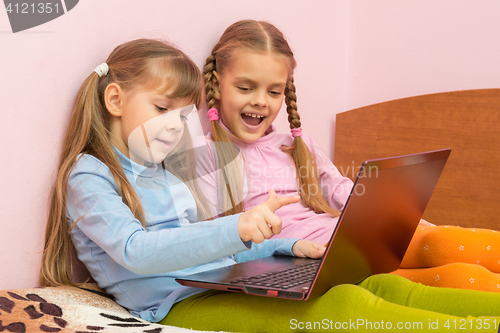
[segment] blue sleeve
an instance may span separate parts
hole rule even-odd
[[[256,244],[251,243],[251,249],[239,253],[234,256],[236,261],[239,263],[251,260],[257,259],[274,255],[284,255],[293,256],[292,249],[293,246],[298,239],[286,238],[274,238],[272,239],[265,239],[262,243]]]
[[[107,167],[91,156],[84,155],[77,164],[71,174],[68,182],[67,211],[70,227],[78,228],[86,237],[80,245],[91,249],[89,254],[94,258],[107,255],[115,262],[133,272],[142,275],[170,272],[205,263],[248,249],[239,237],[237,229],[238,215],[221,218],[215,220],[196,223],[180,227],[178,221],[167,221],[168,227],[152,231],[146,230],[123,202],[112,176]]]

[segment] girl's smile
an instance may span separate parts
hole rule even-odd
[[[163,140],[158,138],[154,139],[157,140],[159,142],[160,146],[162,146],[164,150],[169,151],[171,150],[176,142],[176,140]]]
[[[246,125],[251,128],[257,126],[261,124],[262,122],[266,117],[266,116],[253,113],[248,113],[244,114],[241,114],[241,117],[245,125]]]
[[[231,60],[231,65],[226,68],[223,73],[214,73],[219,83],[221,116],[223,124],[228,127],[234,135],[244,142],[251,143],[263,136],[278,114],[283,102],[284,92],[289,75],[289,68],[283,58],[267,53],[257,53],[252,51],[240,50],[233,53]]]

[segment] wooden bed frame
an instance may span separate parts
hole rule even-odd
[[[342,174],[353,179],[363,161],[368,159],[415,153],[451,147],[452,151],[447,164],[424,214],[424,219],[439,225],[455,225],[500,230],[500,89],[484,89],[478,90],[457,91],[418,96],[380,103],[337,114],[334,163]]]

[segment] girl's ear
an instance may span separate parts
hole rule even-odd
[[[115,83],[110,83],[106,88],[104,94],[104,99],[106,108],[110,114],[117,117],[121,117],[122,113],[122,102],[124,98],[124,92],[119,85]]]
[[[220,100],[220,93],[219,84],[220,80],[219,78],[219,74],[214,70],[213,72],[214,76],[212,80],[212,85],[214,93],[214,98],[218,100]]]

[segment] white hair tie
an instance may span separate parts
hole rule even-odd
[[[108,66],[105,62],[97,66],[94,70],[99,76],[99,77],[106,76],[109,70],[109,68]]]

